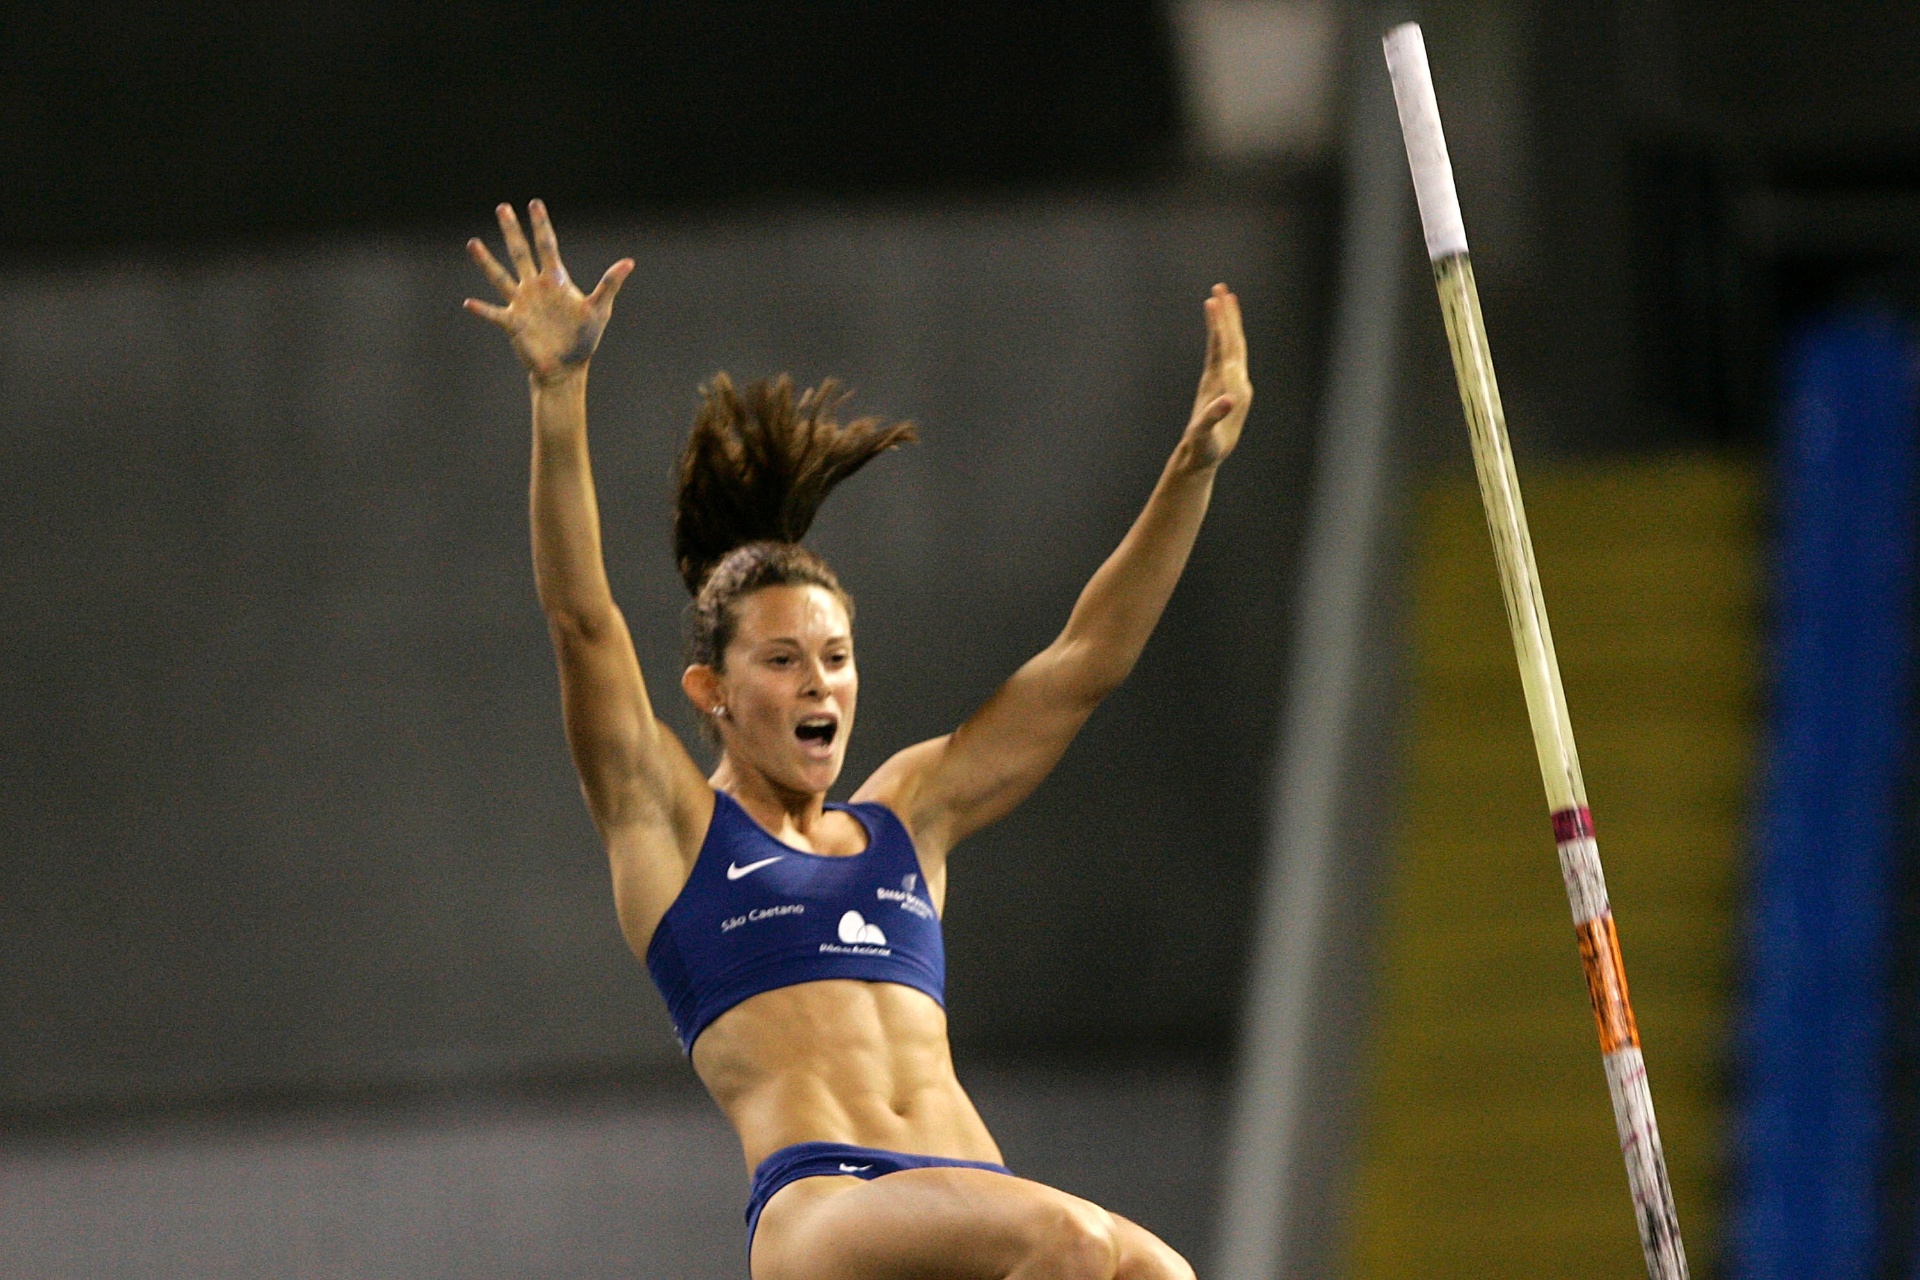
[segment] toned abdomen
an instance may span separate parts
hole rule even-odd
[[[778,1148],[805,1141],[824,1141],[999,1163],[1001,1154],[954,1074],[944,1010],[923,992],[890,983],[828,980],[780,988],[751,997],[712,1022],[692,1048],[695,1069],[736,1128],[749,1169]]]

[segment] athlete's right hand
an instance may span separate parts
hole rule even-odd
[[[477,237],[468,242],[467,250],[502,296],[505,306],[496,306],[468,297],[463,305],[468,312],[496,324],[508,333],[515,352],[537,382],[552,382],[584,367],[597,347],[609,319],[614,298],[635,264],[627,257],[610,266],[591,294],[585,295],[572,283],[560,258],[555,234],[544,203],[536,198],[527,206],[539,257],[537,264],[511,204],[502,203],[496,211],[514,272],[506,271]]]

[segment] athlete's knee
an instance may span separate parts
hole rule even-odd
[[[1129,1251],[1115,1271],[1115,1280],[1197,1280],[1193,1268],[1180,1254],[1156,1240],[1153,1247],[1137,1252]]]
[[[1045,1274],[1061,1276],[1065,1280],[1114,1280],[1120,1260],[1120,1246],[1115,1224],[1110,1216],[1093,1205],[1062,1202],[1048,1207],[1035,1225],[1031,1254],[1033,1261],[1046,1260]]]
[[[1115,1273],[1115,1280],[1195,1280],[1195,1272],[1189,1263],[1177,1252],[1150,1232],[1124,1219],[1119,1219],[1120,1235],[1120,1261]]]

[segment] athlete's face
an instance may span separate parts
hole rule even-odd
[[[858,686],[850,624],[845,608],[832,592],[812,584],[762,587],[736,604],[736,629],[714,686],[726,715],[716,717],[724,747],[737,763],[751,767],[781,788],[798,793],[825,793],[840,773],[854,717]]]

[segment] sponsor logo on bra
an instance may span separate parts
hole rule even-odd
[[[742,925],[776,917],[804,914],[806,905],[799,903],[788,903],[772,907],[757,908],[743,915],[732,916],[722,921],[720,928],[723,933],[730,932]]]
[[[825,942],[818,945],[822,953],[839,954],[891,956],[885,934],[878,926],[868,923],[859,912],[849,910],[840,919],[837,931],[841,943]]]
[[[878,926],[868,923],[858,911],[848,910],[840,919],[838,926],[839,939],[844,943],[887,946],[887,939],[884,933]]]
[[[772,856],[741,866],[730,861],[726,874],[729,881],[737,880],[761,868],[783,859],[785,855],[772,855]]]
[[[932,907],[926,902],[910,892],[880,887],[875,890],[878,900],[895,902],[904,910],[923,919],[932,919],[934,915]]]

